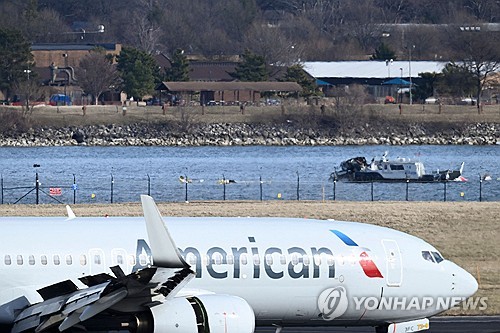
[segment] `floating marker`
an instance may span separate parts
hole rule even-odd
[[[94,200],[96,196],[93,192],[91,195],[92,200],[93,198]]]

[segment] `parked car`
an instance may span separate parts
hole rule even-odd
[[[52,106],[62,106],[66,105],[67,106],[72,106],[71,97],[63,94],[54,94],[50,96],[49,104]]]

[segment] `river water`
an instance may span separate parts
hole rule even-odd
[[[469,182],[450,182],[446,186],[442,183],[422,184],[411,183],[408,187],[408,201],[432,200],[473,201],[500,201],[500,146],[351,146],[285,147],[254,146],[246,147],[83,147],[0,148],[0,173],[2,177],[2,199],[4,203],[13,203],[22,198],[19,203],[34,203],[36,199],[36,189],[22,197],[34,188],[36,172],[41,184],[39,194],[39,203],[53,203],[57,200],[64,203],[115,202],[139,201],[139,195],[149,193],[158,201],[186,201],[186,184],[179,181],[179,176],[186,176],[192,181],[187,186],[187,200],[222,200],[224,196],[228,200],[290,200],[352,200],[356,201],[381,200],[406,200],[406,184],[375,183],[371,184],[333,183],[328,181],[329,175],[340,162],[352,157],[365,156],[368,160],[389,151],[389,158],[403,157],[418,159],[423,162],[428,173],[437,169],[458,169],[461,162],[465,162],[464,175]],[[479,174],[490,173],[492,181],[479,182]],[[236,181],[223,186],[220,181],[223,178]],[[61,195],[48,196],[51,187],[55,195],[61,188]],[[73,190],[74,178],[77,190]]]

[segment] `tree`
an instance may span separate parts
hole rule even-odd
[[[418,73],[421,79],[418,81],[418,85],[415,85],[413,94],[416,100],[425,101],[429,97],[434,95],[435,86],[442,74],[438,73],[432,73],[428,72],[426,73]]]
[[[30,45],[20,32],[15,30],[8,30],[0,29],[0,90],[6,91],[6,96],[10,97],[11,90],[16,83],[24,80],[27,76],[26,72],[29,68],[33,57],[30,51]]]
[[[302,54],[302,50],[300,46],[294,44],[285,34],[275,27],[270,27],[260,24],[255,24],[248,32],[245,37],[245,44],[250,51],[263,57],[269,72],[273,71],[273,66],[279,70],[279,67],[292,65],[296,63],[300,60]]]
[[[120,73],[122,81],[122,87],[128,96],[132,96],[134,99],[141,100],[145,96],[153,93],[155,85],[155,81],[159,81],[158,72],[158,67],[153,57],[149,54],[143,51],[134,48],[124,47],[117,58],[118,63],[117,68]]]
[[[255,54],[251,52],[247,49],[242,56],[242,62],[238,63],[234,72],[229,74],[234,78],[241,81],[253,82],[262,81],[267,81],[269,74],[266,68],[265,60],[262,56]]]
[[[35,75],[35,77],[26,78],[25,80],[20,81],[15,84],[13,88],[18,96],[22,102],[22,107],[24,116],[25,115],[33,113],[34,105],[32,102],[40,99],[43,94],[42,90]]]
[[[184,55],[184,51],[180,49],[176,49],[170,61],[172,67],[165,69],[165,77],[167,81],[189,81],[189,63],[186,56]]]
[[[118,82],[118,75],[116,67],[104,53],[97,50],[92,52],[81,60],[77,72],[78,85],[79,84],[86,94],[92,94],[95,105],[98,105],[98,100],[102,93],[107,91]]]
[[[389,48],[389,46],[384,43],[381,43],[375,50],[375,51],[370,58],[370,60],[383,60],[381,61],[390,60],[396,60],[396,56],[394,51],[393,50]]]
[[[314,80],[306,74],[301,64],[296,64],[288,67],[285,75],[283,79],[284,81],[295,82],[299,84],[303,89],[301,95],[307,98],[316,94],[317,87]]]
[[[475,94],[475,80],[471,72],[467,68],[462,65],[453,63],[449,63],[443,69],[441,74],[437,81],[437,89],[440,94],[445,94],[450,95],[454,97],[459,97],[470,96]]]
[[[488,85],[491,75],[500,69],[500,48],[499,44],[500,40],[496,33],[488,33],[479,37],[478,32],[457,32],[451,31],[452,35],[450,39],[451,45],[451,49],[454,50],[453,57],[455,61],[460,63],[462,68],[470,73],[474,82],[478,113],[480,113],[480,106],[481,98],[484,87]]]

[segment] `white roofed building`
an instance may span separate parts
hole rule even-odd
[[[384,85],[383,83],[395,78],[399,78],[410,82],[417,85],[420,79],[419,74],[427,72],[441,72],[448,62],[426,61],[344,61],[322,62],[304,62],[304,70],[324,86],[324,91],[328,96],[328,86],[338,86],[361,85],[365,86],[369,94],[379,101],[384,99],[386,95],[394,95],[403,88],[392,85]]]

